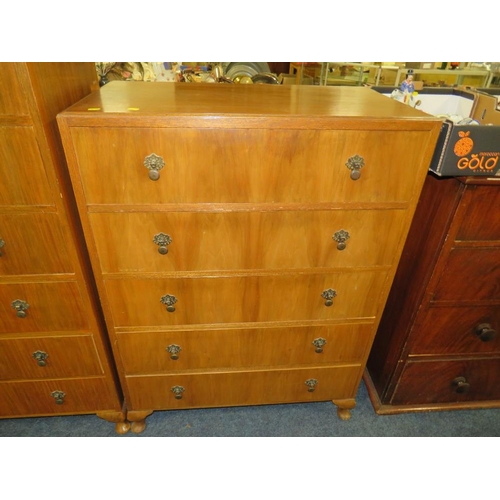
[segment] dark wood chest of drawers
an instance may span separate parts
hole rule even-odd
[[[428,174],[407,242],[367,366],[366,378],[374,405],[379,413],[387,413],[416,410],[488,407],[500,407],[500,337],[498,333],[500,325],[500,219],[498,215],[500,200],[500,180],[476,177],[460,178],[437,178],[432,174]]]
[[[349,418],[367,357],[433,151],[440,122],[367,89],[116,82],[62,113],[58,118],[82,222],[126,398],[127,414],[140,431],[145,416],[154,410],[332,400],[338,405],[340,418]]]

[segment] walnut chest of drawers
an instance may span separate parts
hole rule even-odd
[[[439,121],[367,89],[337,88],[119,82],[111,84],[59,115],[58,119],[84,230],[125,394],[128,419],[143,427],[145,416],[155,410],[333,400],[341,418],[349,418],[372,341],[396,268],[439,131]]]
[[[372,401],[378,413],[393,413],[412,411],[500,407],[500,263],[500,228],[498,210],[500,203],[500,179],[479,177],[441,178],[428,174],[393,285],[368,362],[366,377]]]
[[[124,432],[127,426],[122,409],[122,400],[88,259],[85,253],[81,231],[57,128],[56,114],[91,92],[97,79],[94,65],[89,63],[0,63],[0,418],[13,417],[92,413],[118,423],[117,430]]]

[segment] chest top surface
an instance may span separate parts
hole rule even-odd
[[[390,99],[369,88],[263,85],[199,84],[148,82],[111,82],[66,110],[63,115],[70,116],[75,125],[81,120],[96,119],[139,120],[149,117],[168,119],[173,116],[179,118],[199,117],[214,121],[218,118],[294,118],[316,122],[351,119],[361,119],[365,121],[382,120],[415,122],[414,127],[419,129],[425,123],[440,121],[431,116]]]

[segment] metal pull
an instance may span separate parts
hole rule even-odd
[[[178,301],[177,300],[175,296],[167,294],[167,295],[162,296],[160,300],[161,303],[166,305],[166,310],[169,312],[174,312],[175,310],[174,304]]]
[[[174,386],[171,388],[171,392],[173,392],[175,396],[175,399],[182,399],[183,395],[183,393],[185,390],[185,388],[181,386]]]
[[[337,295],[337,294],[336,290],[334,290],[330,288],[331,289],[324,290],[321,295],[325,300],[325,306],[329,307],[333,305],[333,297],[334,299]]]
[[[458,377],[453,380],[452,385],[454,388],[455,392],[459,394],[463,394],[468,392],[470,388],[470,384],[467,382],[465,377]]]
[[[149,171],[149,178],[154,181],[159,179],[160,175],[159,171],[166,165],[162,157],[153,153],[147,156],[146,156],[144,161],[144,165]]]
[[[179,356],[179,354],[182,349],[179,345],[174,344],[170,344],[166,349],[166,351],[170,353],[170,358],[173,360],[178,360]]]
[[[349,177],[353,180],[357,180],[360,178],[361,174],[360,170],[365,166],[364,158],[359,155],[354,155],[347,160],[346,166],[351,172]]]
[[[316,338],[318,339],[314,339],[312,343],[315,347],[315,352],[318,353],[322,353],[323,351],[323,349],[324,345],[328,342],[323,338]]]
[[[349,232],[343,229],[340,230],[336,232],[335,232],[333,236],[332,235],[333,240],[337,242],[337,249],[340,250],[344,250],[346,247],[346,242],[350,237],[350,236]]]
[[[318,384],[318,380],[316,379],[309,379],[305,381],[305,386],[306,384],[308,388],[308,392],[314,392],[315,390],[316,385]]]
[[[64,403],[64,398],[66,394],[62,391],[57,390],[52,392],[51,395],[55,400],[56,404],[61,405]]]
[[[46,352],[41,351],[37,351],[32,354],[32,356],[37,362],[38,366],[44,367],[47,364],[46,361],[49,356]]]
[[[28,303],[25,301],[19,299],[15,299],[11,304],[11,305],[16,312],[16,316],[20,318],[25,318],[27,315],[26,310],[30,307]]]
[[[0,238],[0,258],[3,254],[1,250],[5,245],[5,241],[4,240]]]
[[[168,253],[168,245],[172,243],[172,239],[171,238],[168,234],[161,232],[154,236],[153,241],[159,248],[158,247],[158,252],[163,255]]]
[[[497,334],[496,330],[493,329],[490,324],[486,323],[485,323],[478,325],[475,329],[474,333],[480,340],[484,342],[488,342],[496,338]]]

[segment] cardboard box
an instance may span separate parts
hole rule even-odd
[[[459,125],[449,118],[443,118],[443,123],[430,168],[434,172],[440,176],[477,176],[500,177],[500,113],[496,96],[472,90],[423,88],[416,98],[417,104],[416,108],[435,116],[445,115],[450,116],[457,115],[471,118],[477,121],[480,125]],[[389,97],[393,89],[379,87],[374,89]]]

